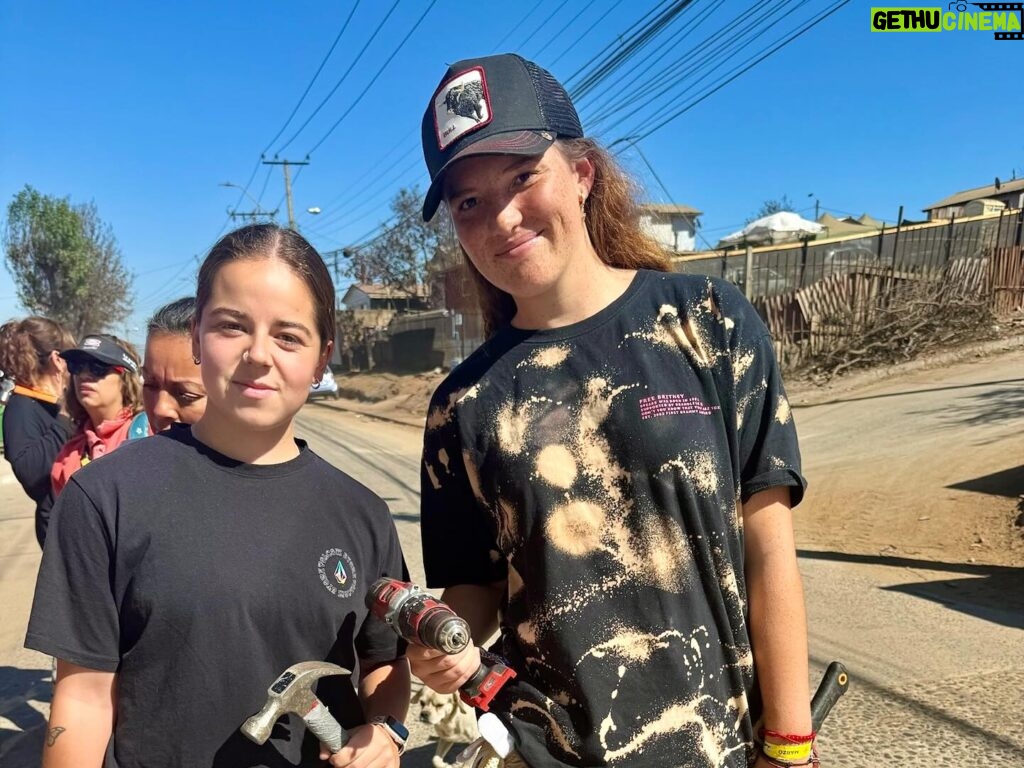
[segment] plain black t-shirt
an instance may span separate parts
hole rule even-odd
[[[188,427],[180,426],[143,440],[131,442],[77,472],[56,502],[43,557],[26,642],[29,647],[85,667],[119,673],[116,727],[105,765],[109,768],[316,765],[317,744],[295,716],[282,718],[266,746],[256,747],[238,731],[244,720],[262,707],[269,686],[286,667],[304,660],[328,660],[350,670],[392,661],[405,651],[392,629],[368,615],[363,599],[370,584],[380,576],[407,577],[399,542],[386,504],[372,492],[318,457],[299,440],[300,456],[279,465],[249,465],[227,458],[195,440]],[[324,678],[317,687],[320,697],[345,727],[365,720],[350,678]]]
[[[641,271],[621,297],[586,321],[542,332],[505,328],[451,373],[434,394],[426,425],[422,479],[422,535],[427,582],[432,588],[508,580],[498,650],[520,675],[500,693],[492,709],[513,729],[519,750],[529,765],[738,768],[754,758],[753,727],[758,701],[747,618],[741,504],[758,491],[789,486],[794,505],[804,493],[796,435],[768,332],[750,304],[728,283],[704,277]]]

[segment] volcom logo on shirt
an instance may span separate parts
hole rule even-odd
[[[356,584],[356,571],[351,557],[344,550],[333,548],[324,553],[319,559],[317,569],[322,584],[333,595],[340,598],[348,598],[353,594]]]

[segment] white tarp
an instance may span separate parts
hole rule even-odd
[[[721,239],[720,244],[728,245],[749,243],[753,245],[790,242],[819,234],[825,229],[822,225],[803,218],[795,213],[783,211],[754,220],[741,230]]]

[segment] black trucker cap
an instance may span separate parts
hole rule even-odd
[[[444,172],[459,158],[480,154],[540,155],[558,138],[582,138],[583,131],[576,111],[565,89],[548,71],[513,53],[463,60],[449,66],[426,109],[421,126],[423,151],[431,182],[424,201],[423,218],[428,221],[432,218],[441,200]]]
[[[96,360],[109,365],[124,367],[136,374],[140,371],[138,364],[117,343],[113,337],[105,334],[94,334],[85,336],[77,347],[61,351],[59,355],[67,361]]]

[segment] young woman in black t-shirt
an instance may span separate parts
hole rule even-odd
[[[423,149],[431,180],[423,212],[427,220],[445,202],[478,292],[487,341],[437,388],[427,420],[421,485],[424,562],[429,587],[445,587],[443,599],[469,622],[478,643],[501,629],[495,649],[518,674],[497,696],[492,707],[513,734],[506,766],[688,765],[697,768],[769,768],[783,754],[811,760],[806,621],[789,511],[804,492],[795,434],[767,331],[750,305],[731,285],[699,276],[672,274],[664,250],[641,230],[630,183],[607,152],[585,136],[567,92],[547,71],[517,56],[506,54],[456,62],[449,69],[429,101],[422,125]],[[477,670],[481,656],[475,647],[453,657],[410,647],[412,671],[438,692],[453,692]],[[496,743],[475,764],[495,766],[509,744]],[[754,732],[758,714],[767,730]]]
[[[389,628],[369,618],[362,596],[376,577],[406,575],[397,536],[384,501],[315,455],[294,436],[294,419],[329,361],[334,335],[334,293],[330,276],[319,254],[296,232],[269,224],[244,227],[219,240],[200,268],[191,348],[207,393],[207,408],[199,420],[129,444],[77,472],[59,498],[37,585],[26,645],[58,657],[58,672],[42,764],[47,768],[138,768],[275,766],[316,760],[316,747],[294,716],[279,721],[268,743],[259,747],[242,738],[238,727],[265,702],[267,687],[284,668],[301,661],[328,660],[361,671],[357,682],[341,677],[323,679],[317,690],[351,735],[347,745],[332,756],[321,746],[319,755],[333,766],[397,767],[401,747],[378,719],[404,717],[410,696],[409,672],[402,645]]]

